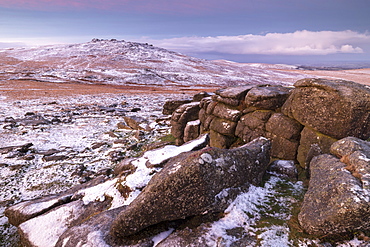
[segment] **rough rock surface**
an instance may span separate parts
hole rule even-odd
[[[293,160],[274,160],[270,165],[267,170],[267,172],[278,176],[295,180],[298,179],[298,171]]]
[[[96,216],[89,219],[81,224],[71,227],[60,236],[58,241],[55,246],[58,247],[64,247],[87,246],[108,246],[108,241],[110,246],[115,246],[114,241],[107,236],[106,232],[108,232],[111,225],[114,219],[123,208],[117,208],[115,209],[106,211]]]
[[[370,136],[370,89],[366,86],[349,81],[320,79],[304,79],[298,81],[294,84],[295,88],[291,95],[282,108],[282,112],[286,115],[297,120],[302,124],[310,127],[326,135],[339,139],[349,136],[352,136],[367,140]]]
[[[286,87],[278,86],[262,85],[257,87],[252,88],[247,94],[245,98],[245,103],[246,105],[268,110],[274,110],[281,107],[289,96],[291,89]]]
[[[206,148],[200,151],[185,153],[170,160],[163,169],[162,171],[155,175],[139,196],[124,210],[120,213],[113,223],[111,232],[114,236],[123,237],[133,234],[151,225],[165,221],[179,219],[194,215],[223,211],[242,189],[247,187],[250,183],[256,185],[260,183],[269,161],[270,142],[264,138],[260,138],[241,147],[230,150],[224,150],[216,148]]]
[[[308,154],[311,148],[315,145],[320,149],[322,153],[330,153],[330,148],[333,143],[337,141],[337,139],[331,137],[318,132],[313,129],[309,127],[304,127],[301,133],[301,137],[298,149],[297,158],[298,162],[300,163],[302,167],[305,167]]]
[[[200,117],[198,117],[200,106],[199,108],[200,102],[191,102],[193,103],[184,104],[178,107],[172,115],[171,120],[171,133],[177,140],[177,144],[180,145],[184,143],[184,130],[188,122],[196,120]]]
[[[314,234],[323,236],[340,234],[359,230],[364,231],[370,229],[370,143],[353,137],[349,137],[338,141],[332,145],[331,151],[340,157],[328,154],[324,154],[313,158],[310,164],[311,177],[308,190],[305,196],[301,211],[299,215],[299,221],[304,230],[310,234]]]
[[[182,100],[174,100],[166,101],[164,105],[163,104],[163,109],[162,113],[166,115],[170,115],[180,106],[184,104],[190,103],[193,101],[190,99],[186,99]]]

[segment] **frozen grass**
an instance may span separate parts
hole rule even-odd
[[[169,129],[168,125],[156,123],[155,120],[161,116],[162,107],[165,101],[173,98],[173,95],[145,95],[146,99],[150,104],[146,103],[141,96],[132,96],[112,94],[82,96],[53,99],[55,98],[46,98],[34,100],[26,100],[14,102],[5,100],[0,106],[0,148],[33,143],[26,155],[10,157],[9,153],[0,154],[0,184],[1,188],[0,195],[0,246],[12,246],[11,242],[17,242],[16,229],[8,224],[7,219],[3,214],[5,208],[17,202],[59,192],[78,184],[86,176],[92,176],[102,170],[107,169],[112,169],[116,163],[109,155],[113,152],[119,153],[124,157],[138,156],[144,144],[157,141],[159,137],[168,134]],[[115,104],[121,109],[128,111],[123,114],[127,116],[143,118],[154,130],[144,131],[139,136],[136,130],[122,130],[117,128],[117,123],[123,121],[122,115],[101,110],[101,107],[108,107]],[[31,126],[20,126],[7,128],[8,122],[4,122],[5,118],[10,117],[17,119],[23,118],[28,111],[39,114],[49,120],[56,116],[62,120],[71,115],[71,121],[45,125]],[[55,155],[66,155],[66,159],[58,161],[44,161],[42,153],[52,149],[61,151]],[[28,155],[34,155],[33,159],[27,160],[23,158]],[[97,148],[91,148],[97,143],[105,144]],[[141,108],[139,112],[130,112],[134,108]],[[136,145],[138,148],[128,148]]]

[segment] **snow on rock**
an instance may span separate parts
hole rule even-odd
[[[25,222],[20,225],[19,229],[21,236],[29,242],[30,246],[47,247],[54,246],[58,240],[59,236],[69,227],[70,223],[77,219],[79,215],[78,215],[73,212],[80,211],[84,204],[79,201],[75,201],[57,209],[47,214],[36,217]]]
[[[120,181],[120,178],[116,178],[86,189],[80,190],[77,194],[83,195],[82,199],[85,205],[95,201],[104,201],[107,196],[114,198],[109,209],[113,209],[123,205],[129,205],[140,193],[142,188],[145,187],[152,177],[160,169],[156,168],[147,168],[148,161],[151,164],[159,164],[181,153],[190,151],[204,144],[207,140],[207,135],[203,135],[197,139],[180,146],[167,145],[165,147],[145,152],[142,157],[132,160],[131,163],[137,167],[135,173],[129,175]],[[125,198],[121,195],[117,189],[117,184],[119,183],[130,188],[131,190],[130,194]]]
[[[157,119],[162,117],[162,107],[165,102],[175,97],[170,94],[152,94],[146,95],[146,99],[152,103],[148,104],[144,103],[141,95],[102,94],[98,95],[83,95],[66,97],[11,101],[7,100],[0,102],[0,148],[14,146],[19,146],[29,143],[33,144],[26,153],[13,152],[7,153],[1,151],[0,156],[0,219],[0,230],[3,234],[0,241],[11,242],[17,240],[16,228],[11,226],[4,214],[4,209],[9,207],[21,201],[32,200],[38,197],[59,193],[102,174],[109,174],[116,164],[115,157],[124,158],[138,155],[138,151],[128,148],[133,145],[140,147],[157,140],[161,136],[169,134],[169,126],[164,122],[155,123]],[[137,139],[136,131],[119,130],[116,125],[123,120],[122,110],[126,110],[125,116],[142,118],[152,126],[151,130],[142,131],[144,135]],[[8,118],[21,119],[29,112],[36,113],[51,121],[55,117],[61,121],[35,126],[12,125],[4,120]],[[28,208],[31,213],[50,206],[53,202],[47,202]],[[118,205],[125,200],[119,201],[117,195],[117,200],[112,200],[112,205]],[[134,108],[141,108],[140,112],[130,112]],[[116,190],[109,190],[113,194],[120,193]],[[176,95],[177,99],[188,95]],[[132,197],[137,197],[136,192],[132,192]],[[55,158],[47,162],[45,158]],[[125,105],[119,104],[125,101]]]
[[[285,225],[273,225],[266,227],[259,227],[258,222],[265,217],[269,217],[282,220],[287,220],[291,217],[290,210],[293,204],[297,202],[297,198],[303,193],[303,186],[301,182],[294,183],[285,181],[280,178],[272,176],[265,184],[264,187],[251,186],[248,192],[240,194],[230,205],[225,211],[225,216],[211,225],[206,237],[208,240],[209,246],[213,246],[218,238],[222,238],[222,243],[228,246],[239,239],[234,236],[231,236],[227,233],[229,229],[242,228],[246,234],[254,236],[255,241],[259,240],[262,245],[259,245],[255,242],[253,246],[292,246],[289,240],[289,231]],[[279,188],[282,184],[286,184],[288,189],[283,192],[278,192]],[[276,208],[285,208],[285,212],[276,210]],[[278,230],[279,234],[275,234]]]

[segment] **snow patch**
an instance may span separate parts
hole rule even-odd
[[[153,243],[153,247],[157,246],[160,242],[169,236],[174,230],[175,229],[171,228],[170,229],[159,234],[153,237],[152,240],[154,244]]]
[[[46,247],[55,246],[56,243],[61,235],[67,230],[69,226],[72,221],[79,217],[74,213],[77,212],[81,209],[81,205],[77,203],[71,203],[51,211],[47,213],[29,220],[19,225],[19,229],[26,235],[33,246]]]

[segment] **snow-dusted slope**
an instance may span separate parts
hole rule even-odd
[[[0,76],[7,79],[32,79],[55,82],[66,82],[71,81],[76,82],[123,85],[130,84],[168,86],[226,86],[238,84],[255,84],[259,83],[282,84],[290,84],[301,78],[299,74],[283,71],[287,66],[275,66],[260,64],[241,64],[225,61],[210,61],[187,56],[147,44],[113,40],[99,40],[95,39],[90,42],[79,44],[53,45],[34,48],[19,48],[0,51]]]

